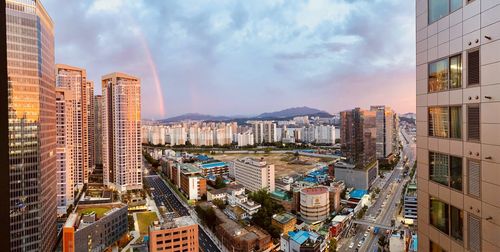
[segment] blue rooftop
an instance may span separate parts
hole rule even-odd
[[[291,231],[288,233],[291,239],[300,244],[303,244],[309,237],[310,236],[308,232],[300,230],[301,231],[295,232]]]
[[[200,155],[196,156],[197,159],[201,161],[207,161],[211,159],[211,158],[205,155]]]
[[[308,176],[307,176],[303,178],[303,181],[314,183],[317,183],[318,182],[316,178]]]
[[[206,169],[210,169],[214,168],[227,166],[227,163],[223,162],[216,162],[212,163],[202,164],[201,167]]]
[[[349,195],[351,198],[360,199],[366,194],[369,192],[366,190],[356,189],[352,191],[349,194]]]

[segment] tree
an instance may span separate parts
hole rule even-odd
[[[328,252],[329,251],[330,252],[336,252],[337,250],[337,240],[335,238],[331,238],[329,244]]]
[[[223,178],[219,176],[216,177],[214,188],[215,187],[217,189],[223,188],[227,186],[226,185]]]
[[[218,207],[219,209],[223,210],[225,208],[225,204],[223,200],[219,199],[216,199],[212,200],[212,203]]]
[[[261,204],[261,207],[257,213],[252,216],[252,222],[256,225],[264,229],[270,234],[272,238],[278,238],[280,235],[280,231],[272,225],[271,219],[274,214],[283,212],[284,210],[283,206],[278,204],[274,202],[269,194],[266,189],[261,189],[261,190],[254,192],[249,195],[249,198],[258,203]]]

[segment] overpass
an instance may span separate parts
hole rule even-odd
[[[378,227],[382,229],[391,230],[395,229],[394,228],[393,226],[386,225],[365,220],[354,220],[353,223],[360,225],[364,225],[369,226]]]

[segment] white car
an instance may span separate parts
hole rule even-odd
[[[354,242],[351,242],[349,246],[349,249],[352,249],[354,246]]]
[[[361,240],[358,244],[358,248],[360,248],[362,246],[363,242]]]
[[[368,232],[367,230],[364,234],[364,237],[367,237],[368,236]]]

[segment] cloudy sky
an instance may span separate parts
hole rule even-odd
[[[250,115],[298,106],[309,106],[333,113],[356,106],[365,107],[375,104],[384,104],[394,107],[397,112],[415,111],[415,82],[414,1],[390,0],[263,0],[259,1],[199,0],[188,1],[146,0],[96,0],[90,1],[44,0],[44,5],[54,20],[56,28],[56,62],[87,68],[88,78],[96,82],[96,93],[101,93],[100,77],[110,72],[119,71],[138,76],[142,81],[142,117],[158,119],[191,112],[219,115]]]

